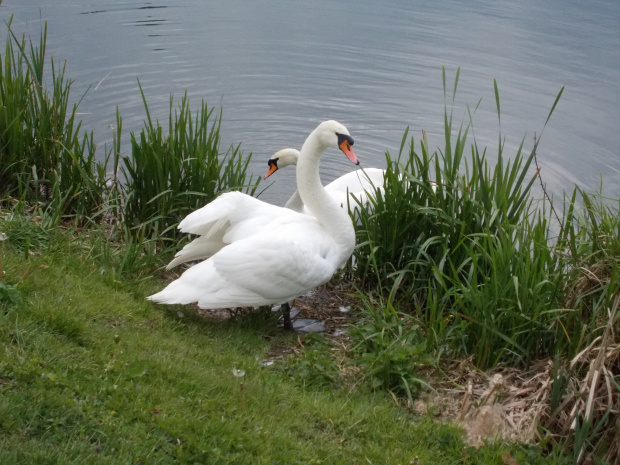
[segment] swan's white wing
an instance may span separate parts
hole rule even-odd
[[[212,234],[227,223],[232,223],[246,219],[254,216],[256,208],[266,208],[267,204],[246,194],[238,192],[229,192],[220,196],[205,206],[193,212],[181,221],[178,227],[182,232],[199,235],[207,235]]]
[[[216,308],[236,306],[253,306],[286,301],[328,281],[336,270],[336,266],[330,258],[331,252],[335,244],[314,218],[306,216],[307,221],[302,233],[299,228],[299,221],[294,228],[284,226],[278,231],[257,234],[248,239],[236,241],[220,250],[215,256],[190,268],[179,278],[158,294],[153,295],[148,299],[163,303],[175,303],[184,304],[195,302],[202,308]]]
[[[179,225],[180,231],[200,235],[177,253],[174,258],[167,267],[169,269],[186,262],[196,260],[208,258],[232,242],[248,237],[265,228],[278,228],[281,224],[295,220],[296,213],[286,209],[265,203],[248,195],[237,192],[231,192],[222,195],[209,204],[187,216]]]
[[[374,193],[377,188],[382,189],[384,184],[384,179],[385,171],[377,168],[370,168],[363,170],[358,170],[352,171],[338,178],[326,186],[325,189],[330,195],[335,200],[345,209],[348,201],[352,206],[356,205],[354,201],[349,199],[349,195],[354,196],[360,203],[364,204],[368,202],[369,198],[374,196]]]
[[[337,192],[348,192],[354,193],[367,190],[372,192],[377,187],[383,186],[384,182],[384,177],[385,171],[377,168],[369,168],[362,170],[355,170],[345,174],[325,186],[325,189],[331,194]]]

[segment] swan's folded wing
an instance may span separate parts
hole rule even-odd
[[[267,204],[246,194],[238,192],[229,192],[221,195],[210,203],[186,216],[180,223],[178,227],[182,232],[200,235],[210,235],[228,223],[241,221],[256,215],[256,211],[266,207]]]
[[[202,308],[215,308],[245,306],[253,306],[284,302],[302,294],[328,281],[336,270],[336,266],[327,258],[330,254],[333,242],[326,232],[310,223],[309,230],[300,237],[291,237],[284,231],[280,233],[258,235],[249,240],[238,241],[222,249],[213,257],[192,267],[158,294],[151,296],[150,300],[168,304],[175,303],[185,304],[195,302]],[[314,239],[309,241],[307,234]]]
[[[284,225],[295,221],[295,212],[262,202],[250,196],[236,192],[230,192],[222,195],[209,204],[187,216],[179,225],[179,229],[184,232],[200,236],[185,246],[168,265],[168,269],[189,261],[206,259],[234,241],[244,239],[268,228],[275,231]]]
[[[276,237],[262,236],[251,241],[242,241],[236,242],[225,248],[213,258],[215,268],[220,276],[258,294],[274,299],[279,298],[286,299],[294,297],[328,281],[336,270],[336,265],[328,260],[332,247],[335,247],[333,240],[320,228],[309,227],[303,237],[295,237],[280,235]],[[308,241],[306,234],[314,238]]]
[[[275,238],[276,236],[281,237],[284,231],[292,227],[291,234],[299,234],[299,230],[304,231],[311,227],[314,230],[320,227],[318,221],[314,218],[292,210],[268,204],[264,204],[255,210],[253,215],[249,215],[242,219],[232,221],[224,231],[223,241],[228,244],[247,239],[258,234],[262,235],[267,234]],[[306,233],[302,235],[306,238]]]
[[[369,168],[364,170],[360,169],[347,173],[324,187],[332,198],[338,202],[342,207],[346,207],[347,203],[354,207],[357,203],[353,200],[349,198],[349,194],[353,196],[362,204],[369,202],[369,198],[374,197],[376,189],[383,190],[384,186],[384,179],[385,171],[377,168]]]

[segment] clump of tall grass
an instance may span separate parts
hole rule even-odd
[[[32,43],[28,52],[26,39],[18,40],[11,30],[10,23],[4,58],[0,57],[0,141],[0,195],[12,196],[54,211],[57,219],[70,214],[78,218],[96,210],[102,203],[102,179],[98,177],[95,159],[95,147],[92,134],[80,135],[81,123],[76,120],[77,105],[70,106],[69,99],[71,82],[64,77],[64,65],[58,70],[52,58],[51,63],[52,70],[51,89],[47,89],[44,77],[47,23],[41,33],[39,45],[34,47]]]
[[[247,177],[247,169],[251,160],[251,154],[245,157],[239,145],[233,145],[225,152],[220,151],[220,133],[222,116],[203,101],[199,110],[192,114],[187,93],[175,107],[174,97],[170,95],[170,107],[167,129],[152,118],[143,89],[138,83],[146,114],[145,124],[139,133],[130,133],[131,151],[127,156],[122,154],[121,138],[123,122],[117,110],[117,123],[113,133],[113,147],[106,158],[112,162],[111,172],[99,174],[106,177],[104,208],[99,212],[112,225],[105,233],[115,241],[93,241],[92,254],[100,259],[108,277],[115,282],[121,282],[116,278],[130,274],[142,274],[161,265],[160,251],[178,247],[178,224],[186,215],[210,202],[221,193],[232,190],[244,190],[252,196],[261,178]]]
[[[220,146],[221,113],[217,114],[203,102],[193,117],[186,93],[176,109],[171,95],[167,136],[158,121],[152,120],[144,93],[140,87],[147,118],[145,126],[138,135],[131,133],[131,156],[123,157],[123,170],[126,180],[124,207],[124,221],[128,227],[137,231],[139,236],[152,240],[163,241],[177,237],[176,226],[184,216],[210,202],[221,192],[243,188],[250,194],[254,193],[260,179],[245,178],[251,155],[244,157],[239,145],[231,146],[222,156]]]
[[[447,346],[454,354],[475,355],[474,362],[483,369],[499,362],[522,363],[553,350],[553,336],[549,322],[558,306],[559,262],[548,246],[548,215],[543,211],[537,212],[530,192],[537,175],[531,171],[535,150],[528,155],[523,154],[523,142],[509,160],[505,155],[504,140],[500,132],[495,167],[489,166],[486,149],[481,151],[474,139],[467,158],[467,139],[472,128],[471,123],[460,127],[454,135],[452,111],[446,107],[444,115],[445,145],[443,150],[431,154],[425,136],[420,143],[420,153],[416,151],[413,138],[409,139],[408,152],[404,154],[409,132],[404,133],[398,159],[393,161],[387,153],[388,166],[385,185],[377,191],[370,208],[356,208],[359,221],[356,275],[362,284],[383,294],[397,291],[402,305],[408,306],[411,313],[417,313],[426,326],[429,347]],[[499,119],[500,111],[499,90],[495,82],[496,105]],[[454,103],[458,81],[457,73],[451,99]],[[561,91],[550,112],[549,118],[560,97]],[[445,75],[444,71],[444,93],[447,97]]]
[[[470,159],[466,158],[467,140],[471,126],[460,127],[455,137],[453,130],[453,115],[445,109],[445,150],[431,153],[425,134],[420,142],[420,153],[416,151],[414,138],[409,139],[409,129],[404,132],[397,160],[386,153],[387,167],[384,185],[371,200],[371,208],[356,208],[361,226],[358,230],[357,267],[356,276],[364,282],[370,281],[388,290],[397,282],[401,288],[412,286],[413,290],[425,286],[428,278],[434,276],[433,267],[443,271],[449,260],[458,265],[467,259],[467,252],[459,247],[464,237],[518,224],[531,210],[532,202],[528,194],[535,179],[534,175],[528,175],[534,154],[523,156],[523,142],[509,162],[505,160],[504,147],[501,135],[495,167],[491,170],[487,160],[486,149],[481,152],[476,143],[472,144]],[[458,80],[457,74],[452,99],[455,97]],[[497,106],[499,111],[499,96],[496,85]],[[444,94],[446,89],[444,70]],[[408,153],[404,152],[408,141]]]

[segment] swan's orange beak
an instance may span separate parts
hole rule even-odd
[[[268,162],[268,166],[269,166],[268,170],[264,176],[264,179],[266,179],[278,170],[277,162],[273,160],[269,160]]]
[[[350,144],[349,140],[345,139],[339,144],[339,146],[340,150],[346,155],[348,159],[356,165],[357,165],[361,164],[359,160],[353,151]]]

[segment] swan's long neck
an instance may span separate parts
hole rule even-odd
[[[285,204],[284,207],[298,212],[303,212],[304,206],[304,205],[298,190],[295,190],[295,191]]]
[[[334,257],[339,265],[348,259],[352,251],[351,244],[355,244],[355,234],[352,222],[347,212],[337,204],[325,190],[320,180],[319,167],[320,158],[326,148],[320,144],[313,132],[303,145],[297,166],[297,183],[299,194],[305,205],[326,229],[340,246],[340,257]]]

